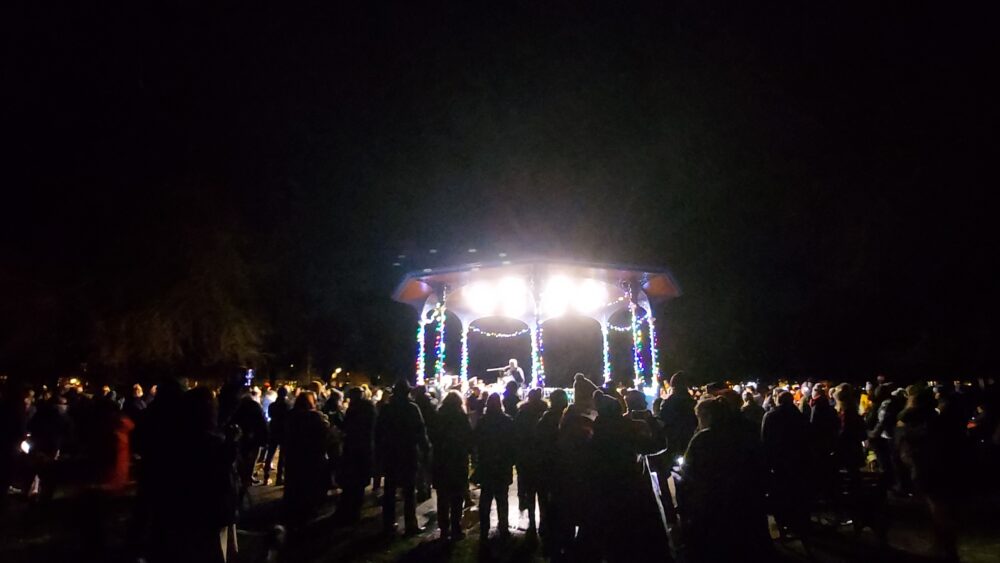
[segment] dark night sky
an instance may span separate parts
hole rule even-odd
[[[411,312],[387,299],[403,269],[466,259],[465,248],[669,266],[686,292],[664,312],[666,369],[687,368],[702,377],[781,374],[865,378],[882,369],[901,377],[993,373],[998,301],[990,266],[995,259],[995,212],[987,193],[996,183],[996,15],[939,7],[778,1],[735,7],[713,2],[689,1],[595,7],[576,2],[437,6],[317,3],[296,9],[124,2],[88,6],[24,3],[5,18],[3,129],[8,139],[0,236],[0,371],[65,370],[95,356],[92,325],[159,296],[199,263],[240,288],[238,301],[265,321],[264,351],[275,365],[311,357],[323,369],[341,361],[360,369],[403,370],[410,364]]]

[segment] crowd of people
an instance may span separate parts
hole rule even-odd
[[[251,387],[242,378],[215,389],[169,378],[146,390],[136,384],[121,398],[108,386],[90,393],[78,384],[51,389],[2,387],[0,487],[28,495],[44,508],[60,489],[82,495],[90,517],[84,531],[88,549],[102,550],[101,514],[109,500],[134,493],[128,536],[129,549],[151,561],[226,561],[236,547],[235,526],[251,486],[283,486],[282,523],[294,529],[307,523],[335,498],[334,523],[349,526],[360,522],[368,488],[381,492],[382,528],[387,535],[398,532],[397,501],[402,500],[402,532],[410,536],[423,532],[416,505],[435,494],[440,538],[452,541],[464,539],[463,513],[478,509],[481,546],[489,543],[495,508],[499,542],[510,536],[508,497],[516,478],[517,502],[527,536],[539,539],[543,555],[555,561],[627,561],[642,557],[691,561],[765,560],[774,548],[767,517],[772,514],[782,537],[807,538],[820,508],[833,515],[833,525],[876,522],[879,493],[924,498],[934,528],[936,549],[946,558],[957,559],[956,512],[966,487],[976,482],[967,467],[996,468],[1000,438],[998,387],[991,380],[972,384],[899,386],[881,379],[863,386],[816,381],[771,385],[715,383],[695,388],[680,372],[650,390],[597,384],[577,373],[570,389],[523,389],[513,381],[500,393],[467,384],[411,386],[403,377],[391,388],[337,387],[314,382],[304,387]]]

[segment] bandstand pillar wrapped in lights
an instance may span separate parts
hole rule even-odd
[[[679,296],[680,288],[668,270],[615,265],[549,260],[525,260],[494,263],[475,263],[452,268],[426,269],[405,275],[393,295],[395,300],[413,306],[419,313],[416,340],[416,382],[423,385],[427,372],[427,330],[434,331],[433,376],[438,379],[446,374],[446,319],[449,314],[458,319],[462,327],[458,374],[464,384],[469,378],[469,336],[473,333],[495,338],[506,338],[530,335],[530,381],[534,387],[545,387],[544,338],[544,323],[571,311],[599,322],[602,337],[603,377],[605,383],[612,381],[610,336],[612,332],[629,333],[632,344],[632,372],[636,387],[660,376],[658,340],[653,306]],[[523,322],[524,329],[508,333],[488,332],[476,326],[476,322],[487,317],[502,317]],[[622,311],[627,311],[627,326],[612,325],[612,316]]]

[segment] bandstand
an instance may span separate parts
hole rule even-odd
[[[413,306],[419,314],[416,338],[416,381],[422,385],[429,366],[435,378],[444,378],[446,356],[445,321],[449,312],[461,322],[462,330],[459,376],[464,384],[469,380],[469,331],[491,334],[476,328],[476,322],[487,317],[505,317],[523,322],[531,343],[531,385],[545,388],[544,341],[543,323],[571,312],[596,320],[600,326],[603,339],[603,382],[612,380],[612,367],[609,355],[609,332],[614,331],[630,333],[634,384],[638,386],[659,374],[657,331],[654,306],[680,296],[680,287],[667,269],[540,259],[467,264],[462,266],[419,270],[406,274],[392,296],[395,300]],[[623,310],[627,311],[627,324],[619,327],[611,323],[611,316]],[[428,367],[427,333],[430,329],[435,336]]]

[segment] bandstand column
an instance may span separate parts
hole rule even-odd
[[[469,359],[468,344],[468,337],[471,326],[471,322],[465,322],[463,319],[463,328],[461,348],[461,363],[460,376],[462,381],[463,387],[468,384],[468,363]]]
[[[638,308],[633,291],[630,286],[628,293],[629,307],[631,323],[631,328],[633,351],[634,385],[638,388],[643,378],[642,351],[642,341],[641,326],[637,314]]]
[[[436,308],[436,315],[437,319],[436,328],[435,359],[435,377],[439,382],[445,371],[446,345],[445,335],[446,326],[446,308],[447,288],[442,288],[441,299]]]
[[[655,324],[655,319],[652,315],[652,311],[650,310],[648,320],[650,347],[651,374],[654,382],[660,381],[660,370],[658,360],[658,342]]]
[[[542,354],[543,348],[542,329],[537,316],[537,314],[530,328],[530,332],[532,343],[532,375],[534,387],[544,387],[544,366]]]
[[[530,332],[532,343],[532,372],[533,386],[537,388],[544,387],[545,381],[543,352],[544,354],[543,331],[540,317],[541,297],[536,283],[537,273],[533,268],[529,281],[529,294],[531,301],[532,316],[528,323],[530,328]]]
[[[426,325],[433,320],[433,315],[430,320],[426,317],[428,312],[434,310],[427,301],[423,307],[418,318],[417,340],[416,375],[415,380],[417,385],[423,385],[425,380],[426,360]]]
[[[608,317],[602,317],[600,323],[602,334],[602,339],[603,375],[605,384],[609,384],[611,380],[610,345],[609,340],[609,329],[608,327],[609,321]]]

